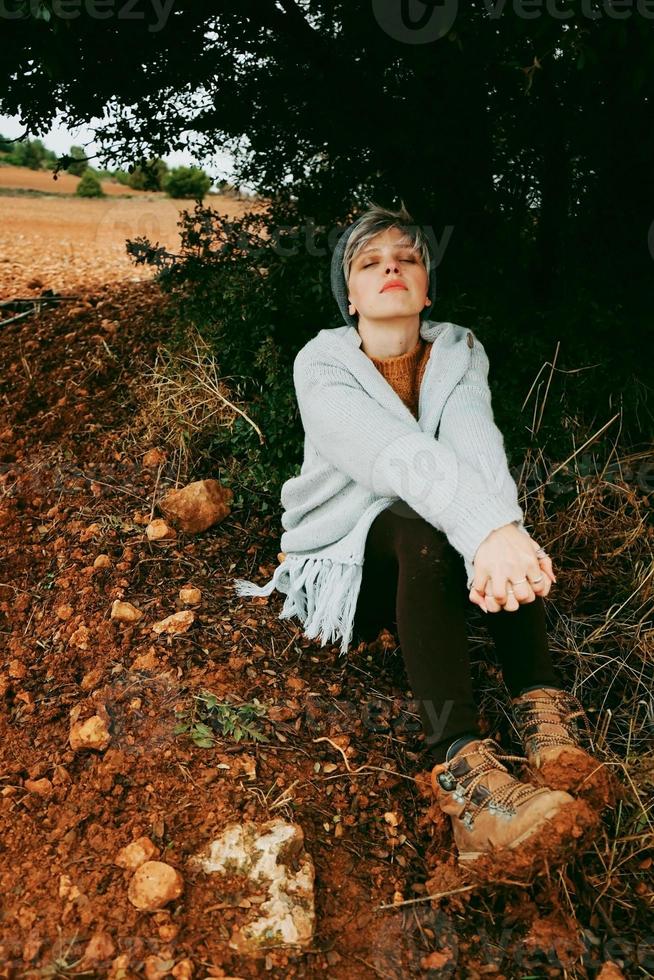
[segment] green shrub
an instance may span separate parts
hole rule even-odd
[[[177,167],[167,174],[163,182],[163,188],[171,198],[190,198],[202,200],[211,186],[211,178],[201,169],[194,167]]]
[[[76,195],[84,197],[103,197],[105,194],[98,178],[91,170],[87,169],[83,174],[76,189]]]
[[[82,177],[86,170],[90,169],[86,158],[86,154],[83,148],[78,146],[71,146],[69,153],[71,161],[66,169],[67,173],[71,174],[74,176]]]
[[[169,171],[166,162],[158,157],[148,161],[143,161],[138,165],[134,167],[128,175],[127,183],[133,189],[149,191],[162,191],[164,181]]]
[[[46,149],[43,143],[39,138],[32,140],[21,140],[15,143],[11,144],[11,149],[6,159],[13,165],[29,167],[30,169],[37,170],[43,169],[46,165],[48,160],[54,156],[53,152]]]

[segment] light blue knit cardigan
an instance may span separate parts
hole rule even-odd
[[[419,334],[432,345],[420,388],[417,420],[362,349],[359,330],[347,325],[322,330],[297,353],[293,367],[294,386],[305,434],[303,463],[299,474],[284,482],[281,492],[283,534],[280,543],[286,557],[264,587],[240,578],[234,580],[237,595],[265,596],[275,589],[287,596],[278,619],[300,618],[307,638],[321,637],[321,647],[340,638],[342,655],[349,647],[360,586],[367,533],[374,518],[392,503],[404,500],[415,513],[445,533],[452,546],[463,556],[470,589],[474,575],[473,559],[479,546],[491,531],[512,522],[525,531],[516,485],[508,466],[502,434],[494,422],[488,378],[489,362],[484,348],[472,331],[452,323],[421,321]]]

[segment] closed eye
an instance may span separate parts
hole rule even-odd
[[[412,258],[408,258],[406,259],[402,259],[399,261],[403,262],[407,262],[415,264],[416,260]],[[376,264],[376,261],[372,261],[363,266],[364,269]]]

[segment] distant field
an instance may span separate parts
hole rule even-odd
[[[73,191],[79,179],[64,174],[54,183],[51,173],[32,171],[27,168],[0,167],[0,188],[12,181],[16,194],[0,193],[0,299],[37,295],[48,288],[60,293],[74,292],[77,286],[95,286],[117,280],[142,280],[151,278],[155,271],[149,267],[135,266],[125,251],[125,239],[143,236],[175,252],[180,246],[178,223],[180,211],[193,208],[193,201],[171,199],[160,193],[132,191],[127,197],[115,197],[126,188],[105,182],[105,188],[116,188],[111,199],[90,199],[60,196],[33,196],[17,192],[32,180],[31,190],[50,189],[52,185],[59,188],[58,194],[71,193],[63,185],[64,180],[73,182]],[[213,194],[204,203],[233,218],[253,207],[253,203]]]
[[[36,171],[26,167],[0,166],[0,188],[24,189],[61,194],[74,194],[81,178],[60,171],[55,181],[52,171]],[[120,195],[141,196],[149,192],[134,190],[115,181],[107,180],[101,182],[105,195]]]

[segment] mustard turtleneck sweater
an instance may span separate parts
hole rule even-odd
[[[386,358],[378,358],[367,355],[416,418],[418,414],[418,403],[421,381],[429,356],[431,345],[421,335],[413,349],[403,354]]]

